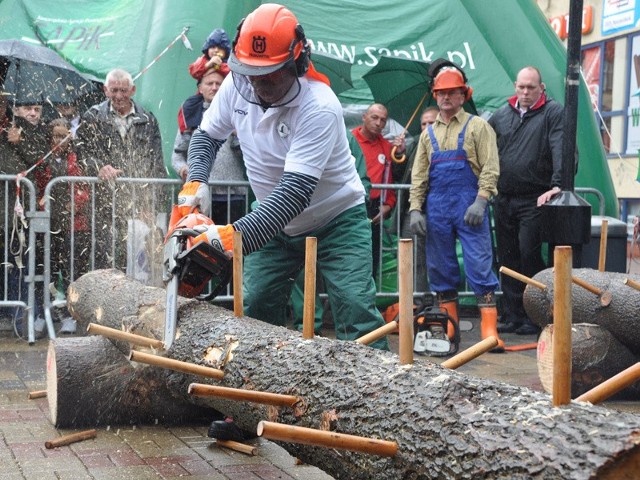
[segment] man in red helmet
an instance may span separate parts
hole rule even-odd
[[[191,205],[199,204],[206,212],[208,196],[207,181],[215,154],[232,131],[236,131],[243,154],[248,178],[259,204],[258,208],[230,225],[210,227],[200,236],[213,244],[220,243],[226,251],[232,251],[233,231],[242,231],[244,262],[244,306],[246,315],[278,325],[286,325],[286,307],[294,280],[304,265],[306,236],[317,237],[317,264],[324,278],[334,320],[337,339],[353,340],[383,325],[383,320],[375,305],[375,287],[372,275],[371,252],[371,231],[364,202],[365,191],[350,153],[340,104],[324,76],[315,71],[310,61],[306,37],[295,16],[285,7],[275,4],[263,4],[245,18],[240,25],[228,63],[232,74],[225,79],[192,138],[188,154],[188,178],[178,200],[187,212]],[[378,348],[389,349],[384,338],[371,345]]]
[[[499,164],[495,133],[486,121],[463,111],[463,105],[471,96],[472,90],[467,84],[465,75],[459,68],[444,66],[434,76],[433,92],[440,111],[434,124],[427,127],[420,136],[412,171],[412,185],[410,191],[410,223],[414,234],[426,234],[427,262],[428,273],[432,289],[436,292],[438,304],[457,322],[457,290],[460,283],[460,274],[456,251],[456,237],[462,246],[466,278],[477,298],[481,316],[481,334],[483,339],[491,335],[497,336],[497,312],[494,293],[498,286],[498,280],[492,269],[493,264],[490,228],[486,209],[489,198],[497,193],[496,187],[499,174]],[[495,351],[504,352],[504,345],[501,339]],[[422,210],[426,199],[426,212]],[[451,327],[448,335],[454,335]]]

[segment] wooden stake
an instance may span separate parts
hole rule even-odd
[[[257,455],[257,447],[248,445],[238,442],[230,440],[220,440],[216,439],[216,445],[250,455],[254,456]]]
[[[356,436],[329,431],[325,431],[265,421],[262,421],[258,423],[257,432],[258,436],[273,440],[310,445],[320,446],[337,449],[362,452],[381,456],[390,457],[394,456],[397,452],[398,446],[396,442],[382,440]]]
[[[97,436],[97,431],[94,429],[71,434],[60,437],[56,439],[45,442],[45,447],[48,449],[64,446],[81,441],[94,438]]]
[[[87,333],[99,335],[115,340],[125,341],[131,344],[160,350],[164,349],[164,343],[160,340],[147,337],[126,332],[94,323],[90,323],[87,327]]]
[[[162,357],[157,355],[153,355],[137,351],[130,351],[129,360],[140,363],[144,363],[185,373],[197,375],[220,380],[224,378],[224,371],[195,364]]]
[[[571,286],[572,278],[572,248],[567,246],[560,246],[555,248],[554,255],[554,308],[553,315],[554,321],[553,326],[554,330],[553,339],[553,376],[552,399],[554,407],[568,404],[571,399],[571,367],[572,363],[571,340],[572,306]]]
[[[605,271],[606,257],[607,242],[608,220],[603,218],[602,222],[601,231],[600,245],[599,258],[598,269],[601,273]]]
[[[413,364],[413,349],[414,341],[413,318],[413,241],[410,239],[401,239],[399,242],[398,257],[399,267],[398,277],[399,287],[399,360],[401,365],[409,364]]]
[[[477,343],[440,364],[442,366],[449,369],[456,369],[461,366],[476,358],[482,354],[494,348],[498,345],[498,339],[494,336],[490,336]]]
[[[509,276],[522,282],[537,288],[541,290],[546,290],[547,286],[531,278],[517,272],[513,270],[503,266],[504,267],[500,267],[499,272],[503,273]]]
[[[32,399],[43,398],[47,396],[47,391],[45,390],[40,390],[38,391],[33,391],[28,394],[28,399]]]
[[[235,317],[243,317],[243,267],[243,257],[242,248],[243,244],[242,237],[242,232],[238,231],[234,231],[233,236],[233,299],[234,313]]]
[[[397,331],[398,327],[398,322],[392,321],[381,327],[355,340],[356,343],[367,345],[387,335]]]
[[[640,291],[640,282],[635,281],[631,279],[627,278],[628,279],[625,279],[623,283],[628,286]]]
[[[188,393],[197,396],[214,396],[232,400],[249,402],[276,406],[281,407],[288,407],[293,408],[301,399],[295,396],[279,394],[261,391],[256,391],[194,383],[188,386]]]
[[[305,264],[304,291],[303,324],[303,328],[302,335],[304,339],[313,339],[314,335],[316,284],[316,271],[317,249],[317,237],[306,237]]]
[[[596,404],[603,401],[627,387],[631,385],[640,379],[640,362],[635,364],[624,370],[576,398],[576,401],[589,402],[592,404]]]
[[[601,305],[605,307],[609,305],[612,300],[612,296],[611,292],[600,289],[577,277],[573,276],[571,281],[576,284],[599,297]]]

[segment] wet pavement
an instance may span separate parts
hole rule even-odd
[[[253,456],[217,447],[214,441],[206,436],[208,425],[194,425],[168,428],[158,425],[100,427],[96,438],[49,450],[45,448],[45,442],[75,431],[59,430],[52,426],[46,397],[29,401],[27,393],[46,389],[46,359],[48,340],[42,339],[31,345],[15,336],[7,322],[0,322],[0,400],[0,480],[94,479],[99,480],[124,479],[164,479],[263,480],[282,479],[324,480],[333,478],[316,468],[299,463],[283,449],[272,442],[259,438],[249,442],[257,446],[257,455]],[[524,386],[542,392],[537,370],[536,351],[532,350],[484,355],[457,369],[466,374]],[[480,340],[479,319],[466,316],[466,324],[473,328],[462,333],[461,351]],[[502,336],[506,343],[512,345],[535,342],[535,336],[521,336],[510,334]],[[611,404],[611,407],[639,412],[636,402]],[[445,360],[415,355],[416,362]],[[397,351],[398,335],[390,335],[392,350]]]

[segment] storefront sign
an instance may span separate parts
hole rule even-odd
[[[602,34],[607,35],[635,28],[640,17],[640,5],[637,0],[603,0],[602,29]]]

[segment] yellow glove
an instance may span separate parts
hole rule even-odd
[[[190,213],[195,206],[199,207],[199,211],[208,217],[210,213],[211,197],[208,185],[205,183],[194,181],[184,183],[183,187],[178,196],[178,205],[181,216],[184,216]]]

